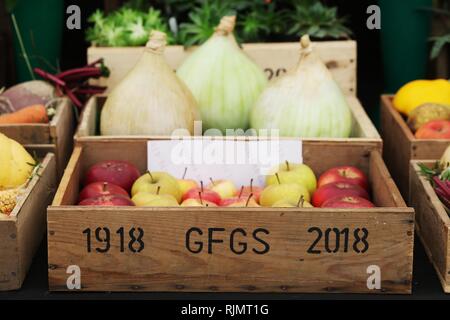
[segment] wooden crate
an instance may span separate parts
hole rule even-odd
[[[436,159],[441,157],[450,142],[449,140],[432,140],[416,139],[402,116],[393,106],[392,101],[394,96],[386,95],[381,96],[381,135],[383,139],[383,156],[387,166],[397,184],[404,198],[408,200],[409,186],[409,168],[410,160],[419,159],[423,160]]]
[[[416,230],[421,240],[426,252],[436,271],[444,291],[450,294],[450,253],[449,249],[450,241],[450,219],[443,205],[437,196],[430,183],[424,176],[420,175],[420,169],[417,163],[423,163],[431,168],[437,160],[431,161],[412,160],[410,167],[410,204],[415,208],[416,216]]]
[[[406,206],[387,170],[379,152],[364,144],[337,144],[333,142],[303,142],[303,159],[318,175],[335,165],[356,165],[368,174],[373,192],[373,200],[380,208],[351,210],[342,209],[214,208],[98,208],[75,207],[81,179],[88,167],[99,161],[110,159],[132,161],[143,173],[147,168],[147,139],[113,139],[93,141],[76,146],[52,205],[48,210],[49,288],[53,291],[69,291],[67,283],[80,279],[80,291],[161,291],[184,292],[299,292],[410,293],[412,276],[414,211]],[[381,271],[380,288],[368,289],[368,280],[374,270]],[[98,241],[102,239],[104,231],[110,233],[109,245]],[[129,240],[131,235],[138,239],[142,231],[142,242]],[[340,246],[336,244],[337,232],[341,233]],[[89,249],[87,243],[88,235],[92,235]],[[348,243],[344,239],[345,232],[349,232]],[[223,242],[209,242],[207,237]],[[245,253],[240,252],[246,246]]]
[[[42,162],[42,167],[29,184],[24,194],[20,199],[10,216],[0,215],[0,291],[20,289],[30,266],[34,255],[42,240],[45,233],[46,225],[46,211],[47,207],[51,202],[56,189],[57,178],[56,177],[56,162],[53,154],[47,154]]]
[[[56,108],[56,113],[52,120],[47,124],[14,124],[10,125],[0,124],[0,132],[13,139],[25,146],[37,151],[39,154],[54,153],[56,158],[56,168],[58,176],[61,177],[72,152],[73,148],[73,134],[75,130],[75,119],[70,100],[62,98]]]
[[[318,42],[314,43],[318,54],[326,64],[346,95],[356,95],[356,89],[357,47],[356,41],[336,41]],[[300,46],[298,42],[290,43],[255,43],[243,44],[243,49],[252,59],[256,63],[262,68],[267,75],[269,79],[273,79],[289,70],[293,69],[298,63]],[[104,58],[105,63],[111,71],[110,78],[102,78],[102,80],[95,82],[107,86],[110,91],[126,74],[137,62],[143,51],[144,47],[121,47],[117,48],[101,47],[90,47],[87,54],[89,62],[93,62],[100,58]],[[195,48],[186,49],[182,46],[168,46],[165,51],[165,57],[170,66],[175,70],[179,67],[184,60]]]
[[[304,139],[304,141],[333,141],[342,145],[350,143],[357,145],[366,144],[373,149],[382,150],[382,141],[376,129],[357,98],[352,96],[346,96],[353,116],[353,131],[350,138],[345,139],[343,138],[330,139],[326,138],[312,138]],[[127,138],[124,136],[99,136],[99,127],[98,127],[101,109],[103,107],[106,97],[102,96],[93,96],[88,102],[80,118],[80,122],[75,135],[75,141],[82,142],[88,142],[100,140],[121,139]]]

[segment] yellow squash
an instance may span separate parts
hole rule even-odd
[[[36,164],[36,163],[32,156],[17,142],[0,133],[0,191],[8,189],[13,189],[19,187],[28,181],[31,175]]]
[[[450,82],[443,79],[439,79],[437,80],[415,80],[403,86],[396,94],[393,102],[394,106],[398,111],[407,115],[416,108],[422,104],[431,103],[446,105],[450,105]]]

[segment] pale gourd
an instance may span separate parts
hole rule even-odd
[[[158,31],[153,31],[141,57],[137,64],[113,90],[109,95],[102,110],[101,117],[101,135],[160,135],[169,136],[175,133],[190,135],[194,134],[194,121],[199,119],[196,100],[187,87],[177,76],[165,60],[163,55],[166,44],[166,34]]]
[[[24,149],[24,147],[17,142],[0,133],[0,191],[17,188],[26,183],[29,179],[36,165],[36,163],[32,156]]]
[[[308,35],[301,38],[300,60],[296,68],[275,81],[271,82],[263,92],[251,111],[250,124],[260,134],[277,134],[284,137],[320,138],[344,138],[349,137],[352,131],[352,115],[346,99],[342,91],[325,65],[314,51]]]
[[[249,58],[236,43],[233,33],[236,20],[236,16],[224,16],[214,34],[201,46],[194,51],[184,62],[176,72],[183,79],[198,101],[202,119],[203,131],[210,129],[217,129],[225,134],[227,129],[234,130],[240,129],[245,130],[249,128],[249,112],[267,83],[267,79],[262,69]]]

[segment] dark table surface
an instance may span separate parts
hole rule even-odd
[[[275,300],[282,299],[331,299],[402,299],[450,299],[450,295],[446,295],[443,291],[434,269],[428,259],[420,242],[416,239],[414,254],[414,262],[413,295],[368,295],[346,294],[268,294],[206,293],[107,293],[52,293],[48,292],[47,277],[47,254],[45,245],[46,241],[43,242],[34,260],[28,275],[21,290],[10,292],[6,292],[0,293],[0,300],[11,299],[17,300],[22,299],[40,299],[38,300],[69,299],[118,299],[122,300],[151,299],[235,299]]]

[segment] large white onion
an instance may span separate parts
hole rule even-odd
[[[267,79],[263,72],[241,49],[237,44],[233,34],[236,16],[224,16],[210,39],[192,53],[176,72],[183,79],[198,101],[204,130],[211,129],[219,129],[225,133],[226,129],[248,129],[249,123],[249,112],[267,83]]]
[[[190,134],[194,134],[194,122],[198,117],[197,102],[187,87],[177,76],[164,59],[163,54],[166,43],[166,34],[158,31],[153,31],[142,56],[136,65],[114,89],[109,95],[106,101],[101,114],[101,135],[171,135],[176,129],[187,129]]]
[[[313,137],[342,138],[350,136],[352,129],[352,115],[346,99],[340,88],[325,65],[312,49],[312,45],[307,35],[301,38],[301,54],[298,66],[292,71],[268,85],[252,109],[250,121],[251,127],[258,130],[263,129],[278,129],[280,136],[291,137]]]

